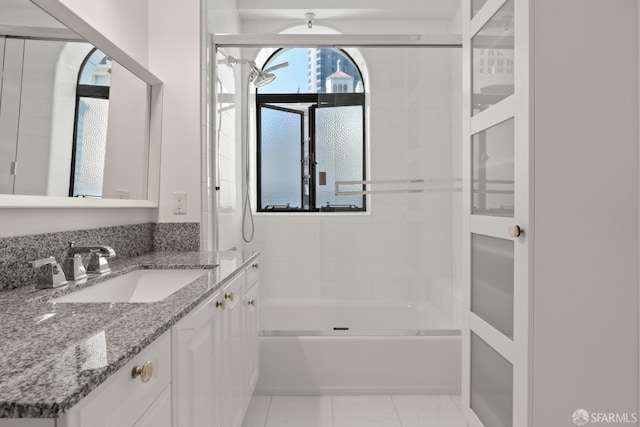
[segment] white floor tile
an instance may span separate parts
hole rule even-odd
[[[451,397],[454,403],[460,412],[462,413],[462,405],[461,396],[459,395],[453,395],[449,397]]]
[[[242,427],[265,427],[269,411],[272,398],[271,396],[264,396],[254,395],[251,399],[248,409],[243,422]]]
[[[331,396],[274,396],[272,399],[268,417],[266,423],[266,427],[333,427],[332,420]]]
[[[464,427],[464,421],[461,413],[453,401],[450,396],[393,396],[393,400],[403,427]]]
[[[396,412],[391,396],[332,396],[334,427],[401,427],[400,421]]]

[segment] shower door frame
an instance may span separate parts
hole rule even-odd
[[[206,198],[203,202],[202,214],[203,230],[209,230],[208,236],[203,236],[203,248],[216,251],[220,250],[219,245],[219,213],[217,208],[218,200],[215,178],[217,174],[216,149],[216,133],[217,119],[215,106],[217,102],[217,93],[213,84],[216,80],[217,72],[216,54],[219,48],[273,48],[296,47],[316,47],[349,48],[368,47],[463,48],[462,35],[458,34],[409,34],[405,35],[391,34],[318,34],[311,35],[297,34],[210,34],[208,59],[209,69],[207,74],[209,93],[207,104],[213,107],[208,109],[208,121],[207,138],[202,139],[202,152],[207,154],[206,162],[208,167],[202,167],[203,174],[202,181],[208,184],[212,191],[205,191]],[[242,182],[242,186],[251,184]],[[246,119],[243,114],[242,120]]]

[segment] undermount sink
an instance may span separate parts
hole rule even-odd
[[[146,303],[160,301],[178,290],[211,271],[207,269],[141,269],[124,274],[87,287],[83,289],[49,300],[58,303],[89,303],[112,302]]]

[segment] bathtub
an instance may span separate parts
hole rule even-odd
[[[255,394],[282,395],[360,394],[460,394],[461,374],[461,340],[459,326],[436,308],[428,305],[419,306],[400,303],[373,303],[345,302],[321,303],[309,301],[265,301],[260,303],[260,374]]]

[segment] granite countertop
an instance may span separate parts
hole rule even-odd
[[[160,301],[151,303],[51,303],[50,299],[96,283],[95,279],[53,290],[35,290],[34,285],[0,293],[0,418],[56,418],[69,409],[199,304],[224,284],[237,272],[251,263],[259,253],[225,252],[154,252],[129,259],[111,261],[112,272],[102,278],[112,277],[142,268],[160,268],[173,269],[188,268],[211,269],[209,273]]]

